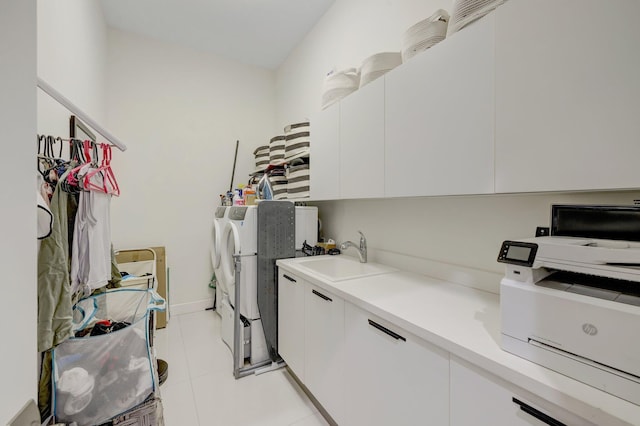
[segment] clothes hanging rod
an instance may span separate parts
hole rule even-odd
[[[63,138],[56,136],[54,138],[56,142],[57,141],[71,142],[75,141],[80,142],[84,142],[85,140],[86,139],[76,138]],[[96,142],[92,140],[88,140],[92,143],[90,144],[98,145],[98,146],[103,144],[104,143],[98,142]],[[42,135],[38,134],[38,137],[47,137],[47,135]],[[117,147],[116,145],[112,144],[105,144],[113,147]]]
[[[38,87],[41,89],[66,108],[94,130],[101,135],[115,146],[122,151],[126,150],[128,147],[117,138],[101,126],[84,112],[63,95],[42,79],[43,78],[38,77]]]

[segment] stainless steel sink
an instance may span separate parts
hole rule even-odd
[[[396,271],[396,269],[384,265],[373,263],[362,263],[357,260],[347,256],[324,256],[313,258],[299,262],[298,265],[330,281],[341,281],[369,276],[382,274]]]

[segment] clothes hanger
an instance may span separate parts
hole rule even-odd
[[[108,194],[119,196],[120,194],[120,190],[116,179],[110,164],[112,156],[111,146],[107,144],[101,144],[102,151],[103,153],[101,166],[88,172],[83,179],[83,187],[88,190],[92,190]],[[100,185],[93,182],[92,177],[99,173],[102,173],[102,184]]]
[[[64,173],[66,169],[64,165],[65,161],[62,157],[63,146],[60,138],[55,138],[51,136],[40,135],[37,137],[38,143],[37,168],[39,172],[48,184],[55,185],[57,182],[59,177]],[[60,140],[60,147],[58,156],[55,155],[55,144]]]
[[[78,173],[82,168],[91,163],[91,156],[90,149],[91,141],[85,140],[83,143],[83,147],[82,151],[84,152],[84,162],[81,162],[68,173],[66,179],[66,183],[72,187],[82,189],[80,186],[81,182],[78,178]],[[80,149],[76,154],[81,151]]]

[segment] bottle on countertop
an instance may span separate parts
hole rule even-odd
[[[242,189],[236,189],[235,191],[234,189],[233,201],[233,205],[236,206],[240,206],[245,204],[244,201],[242,194]]]
[[[256,191],[251,187],[246,187],[243,192],[244,204],[247,205],[255,205],[256,203]]]

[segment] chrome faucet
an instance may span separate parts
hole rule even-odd
[[[361,263],[367,263],[367,248],[366,239],[364,235],[361,231],[358,231],[360,235],[360,241],[359,246],[354,243],[350,241],[343,242],[340,246],[340,251],[345,251],[347,248],[352,247],[358,249],[358,253],[359,257]]]

